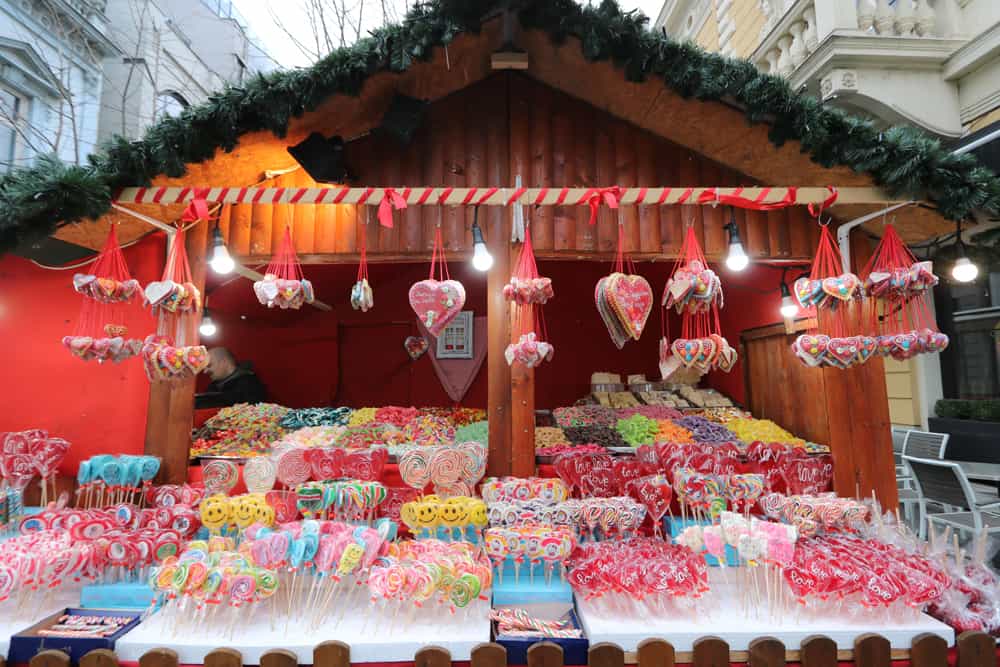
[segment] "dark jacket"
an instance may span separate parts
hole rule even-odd
[[[196,409],[231,406],[237,403],[257,403],[266,401],[267,397],[266,388],[254,372],[249,362],[241,362],[235,371],[225,378],[211,382],[204,393],[197,394],[195,398],[195,405]]]

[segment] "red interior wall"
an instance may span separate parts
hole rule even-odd
[[[330,313],[307,307],[299,311],[268,310],[257,303],[246,279],[210,277],[208,302],[220,332],[205,344],[229,346],[240,359],[252,361],[276,402],[296,407],[334,404],[356,406],[393,404],[433,406],[451,404],[426,356],[412,363],[403,350],[403,339],[418,332],[406,297],[410,284],[427,276],[427,264],[372,264],[369,271],[375,294],[375,309],[366,314],[350,309],[349,292],[358,268],[347,265],[312,265],[304,268],[319,298],[335,307]],[[45,428],[74,444],[62,471],[73,475],[80,460],[102,452],[141,453],[149,386],[139,362],[99,365],[75,360],[60,344],[61,337],[72,332],[82,302],[71,286],[72,271],[48,271],[16,256],[0,258],[0,339],[10,342],[0,348],[6,381],[0,389],[0,431]],[[556,356],[536,372],[536,405],[545,409],[570,404],[588,391],[591,372],[645,373],[650,379],[658,377],[657,360],[660,318],[655,308],[642,338],[619,351],[612,344],[593,304],[593,286],[609,269],[604,263],[577,261],[541,261],[540,271],[554,280],[556,297],[546,309],[546,323]],[[724,334],[737,346],[740,330],[778,322],[780,270],[755,265],[738,276],[721,269],[727,304],[720,315]],[[159,277],[164,261],[164,239],[159,233],[124,251],[132,273],[144,284]],[[467,288],[467,308],[485,316],[485,275],[473,271],[466,262],[452,262],[451,271]],[[730,374],[710,373],[706,382],[741,402],[744,395],[742,366],[738,364]],[[642,262],[637,268],[650,282],[658,299],[673,262]],[[487,397],[485,362],[462,404],[485,408]],[[136,307],[128,323],[134,334],[151,331],[152,319]],[[675,336],[680,328],[676,315],[671,315],[671,331]]]
[[[58,271],[41,269],[23,258],[7,255],[0,259],[0,341],[0,366],[4,369],[0,395],[0,432],[42,428],[69,441],[71,448],[61,467],[62,473],[75,475],[79,461],[97,453],[142,453],[149,386],[140,361],[132,360],[119,364],[84,362],[74,357],[61,344],[62,337],[74,333],[83,298],[73,290],[72,281],[75,270]],[[153,234],[123,252],[133,274],[142,284],[158,279],[164,263],[165,243],[163,234]],[[137,305],[130,309],[126,322],[132,336],[143,338],[153,329],[153,319]]]

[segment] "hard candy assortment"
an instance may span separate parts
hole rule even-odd
[[[625,418],[619,419],[616,426],[616,430],[622,437],[626,445],[633,447],[637,447],[644,444],[652,444],[655,440],[659,432],[659,426],[656,420],[638,414]]]
[[[140,350],[147,376],[150,381],[167,380],[192,376],[203,372],[208,366],[209,360],[207,348],[201,345],[185,346],[175,346],[167,336],[150,335],[144,341]]]
[[[582,630],[573,626],[572,622],[568,620],[541,620],[530,615],[525,609],[517,608],[493,608],[490,613],[490,619],[497,624],[497,635],[503,637],[541,637],[564,638],[581,638]]]
[[[674,420],[674,423],[690,432],[693,440],[697,442],[733,442],[737,440],[736,435],[726,427],[701,417],[692,415],[679,418]]]
[[[593,405],[585,405],[583,406],[561,407],[553,410],[553,415],[558,426],[562,428],[589,426],[609,426],[616,423],[618,416],[614,409]]]
[[[305,408],[288,410],[280,420],[279,424],[281,428],[292,431],[308,427],[341,426],[346,426],[352,411],[346,407],[323,407],[319,408]]]
[[[409,606],[431,614],[465,608],[477,600],[488,600],[492,582],[492,576],[488,562],[478,549],[467,543],[459,542],[448,543],[435,540],[398,542],[390,546],[385,557],[372,567],[367,582],[372,602]]]
[[[717,274],[700,261],[695,259],[676,269],[666,283],[661,304],[665,308],[674,308],[678,314],[686,312],[693,314],[709,311],[713,305],[723,307],[723,296],[720,279]]]
[[[254,282],[253,291],[259,303],[270,308],[277,307],[283,310],[288,309],[299,309],[304,304],[313,303],[315,299],[312,283],[306,279],[284,279],[270,273],[265,275],[262,280]]]
[[[142,342],[136,339],[126,339],[121,336],[107,337],[79,336],[64,336],[61,343],[71,352],[84,361],[95,360],[99,362],[109,361],[116,363],[126,360],[139,354],[142,347]]]
[[[192,282],[178,282],[168,279],[167,280],[155,281],[148,283],[144,291],[144,304],[150,307],[153,313],[166,312],[173,314],[195,314],[201,311],[201,292]]]
[[[76,292],[102,303],[126,303],[132,300],[140,291],[140,283],[134,279],[119,280],[111,277],[101,277],[91,274],[76,273],[73,277],[73,285]]]
[[[648,281],[642,276],[615,272],[599,280],[595,288],[595,300],[598,311],[616,347],[620,350],[628,340],[639,340],[653,306],[654,297]]]

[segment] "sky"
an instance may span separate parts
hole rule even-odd
[[[344,4],[352,10],[351,19],[356,24],[356,13],[362,2],[361,23],[361,35],[382,23],[382,4],[386,5],[389,16],[402,17],[408,0],[311,0],[284,0],[280,4],[267,0],[235,0],[236,5],[260,43],[273,61],[285,68],[306,66],[312,63],[317,52],[327,50],[322,42],[318,50],[306,7],[318,1],[327,6]],[[655,18],[663,4],[663,0],[619,0],[620,6],[626,10],[638,8],[651,18]],[[336,33],[332,37],[335,46],[339,46],[339,30],[336,19],[327,18],[326,25]],[[345,32],[353,34],[356,29],[348,26]]]

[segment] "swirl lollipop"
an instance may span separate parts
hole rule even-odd
[[[250,458],[244,467],[243,474],[243,478],[249,492],[252,493],[265,493],[273,489],[276,479],[277,469],[273,461],[269,458],[265,456]]]
[[[293,447],[284,451],[279,455],[277,465],[277,479],[289,489],[309,480],[311,473],[311,468],[307,460],[303,449]]]
[[[431,482],[431,475],[427,451],[422,449],[412,449],[403,454],[399,460],[399,469],[400,475],[404,483],[413,488],[422,490]]]
[[[204,484],[208,495],[214,495],[218,494],[227,495],[237,484],[239,477],[238,467],[231,461],[222,459],[210,460],[202,466]]]

